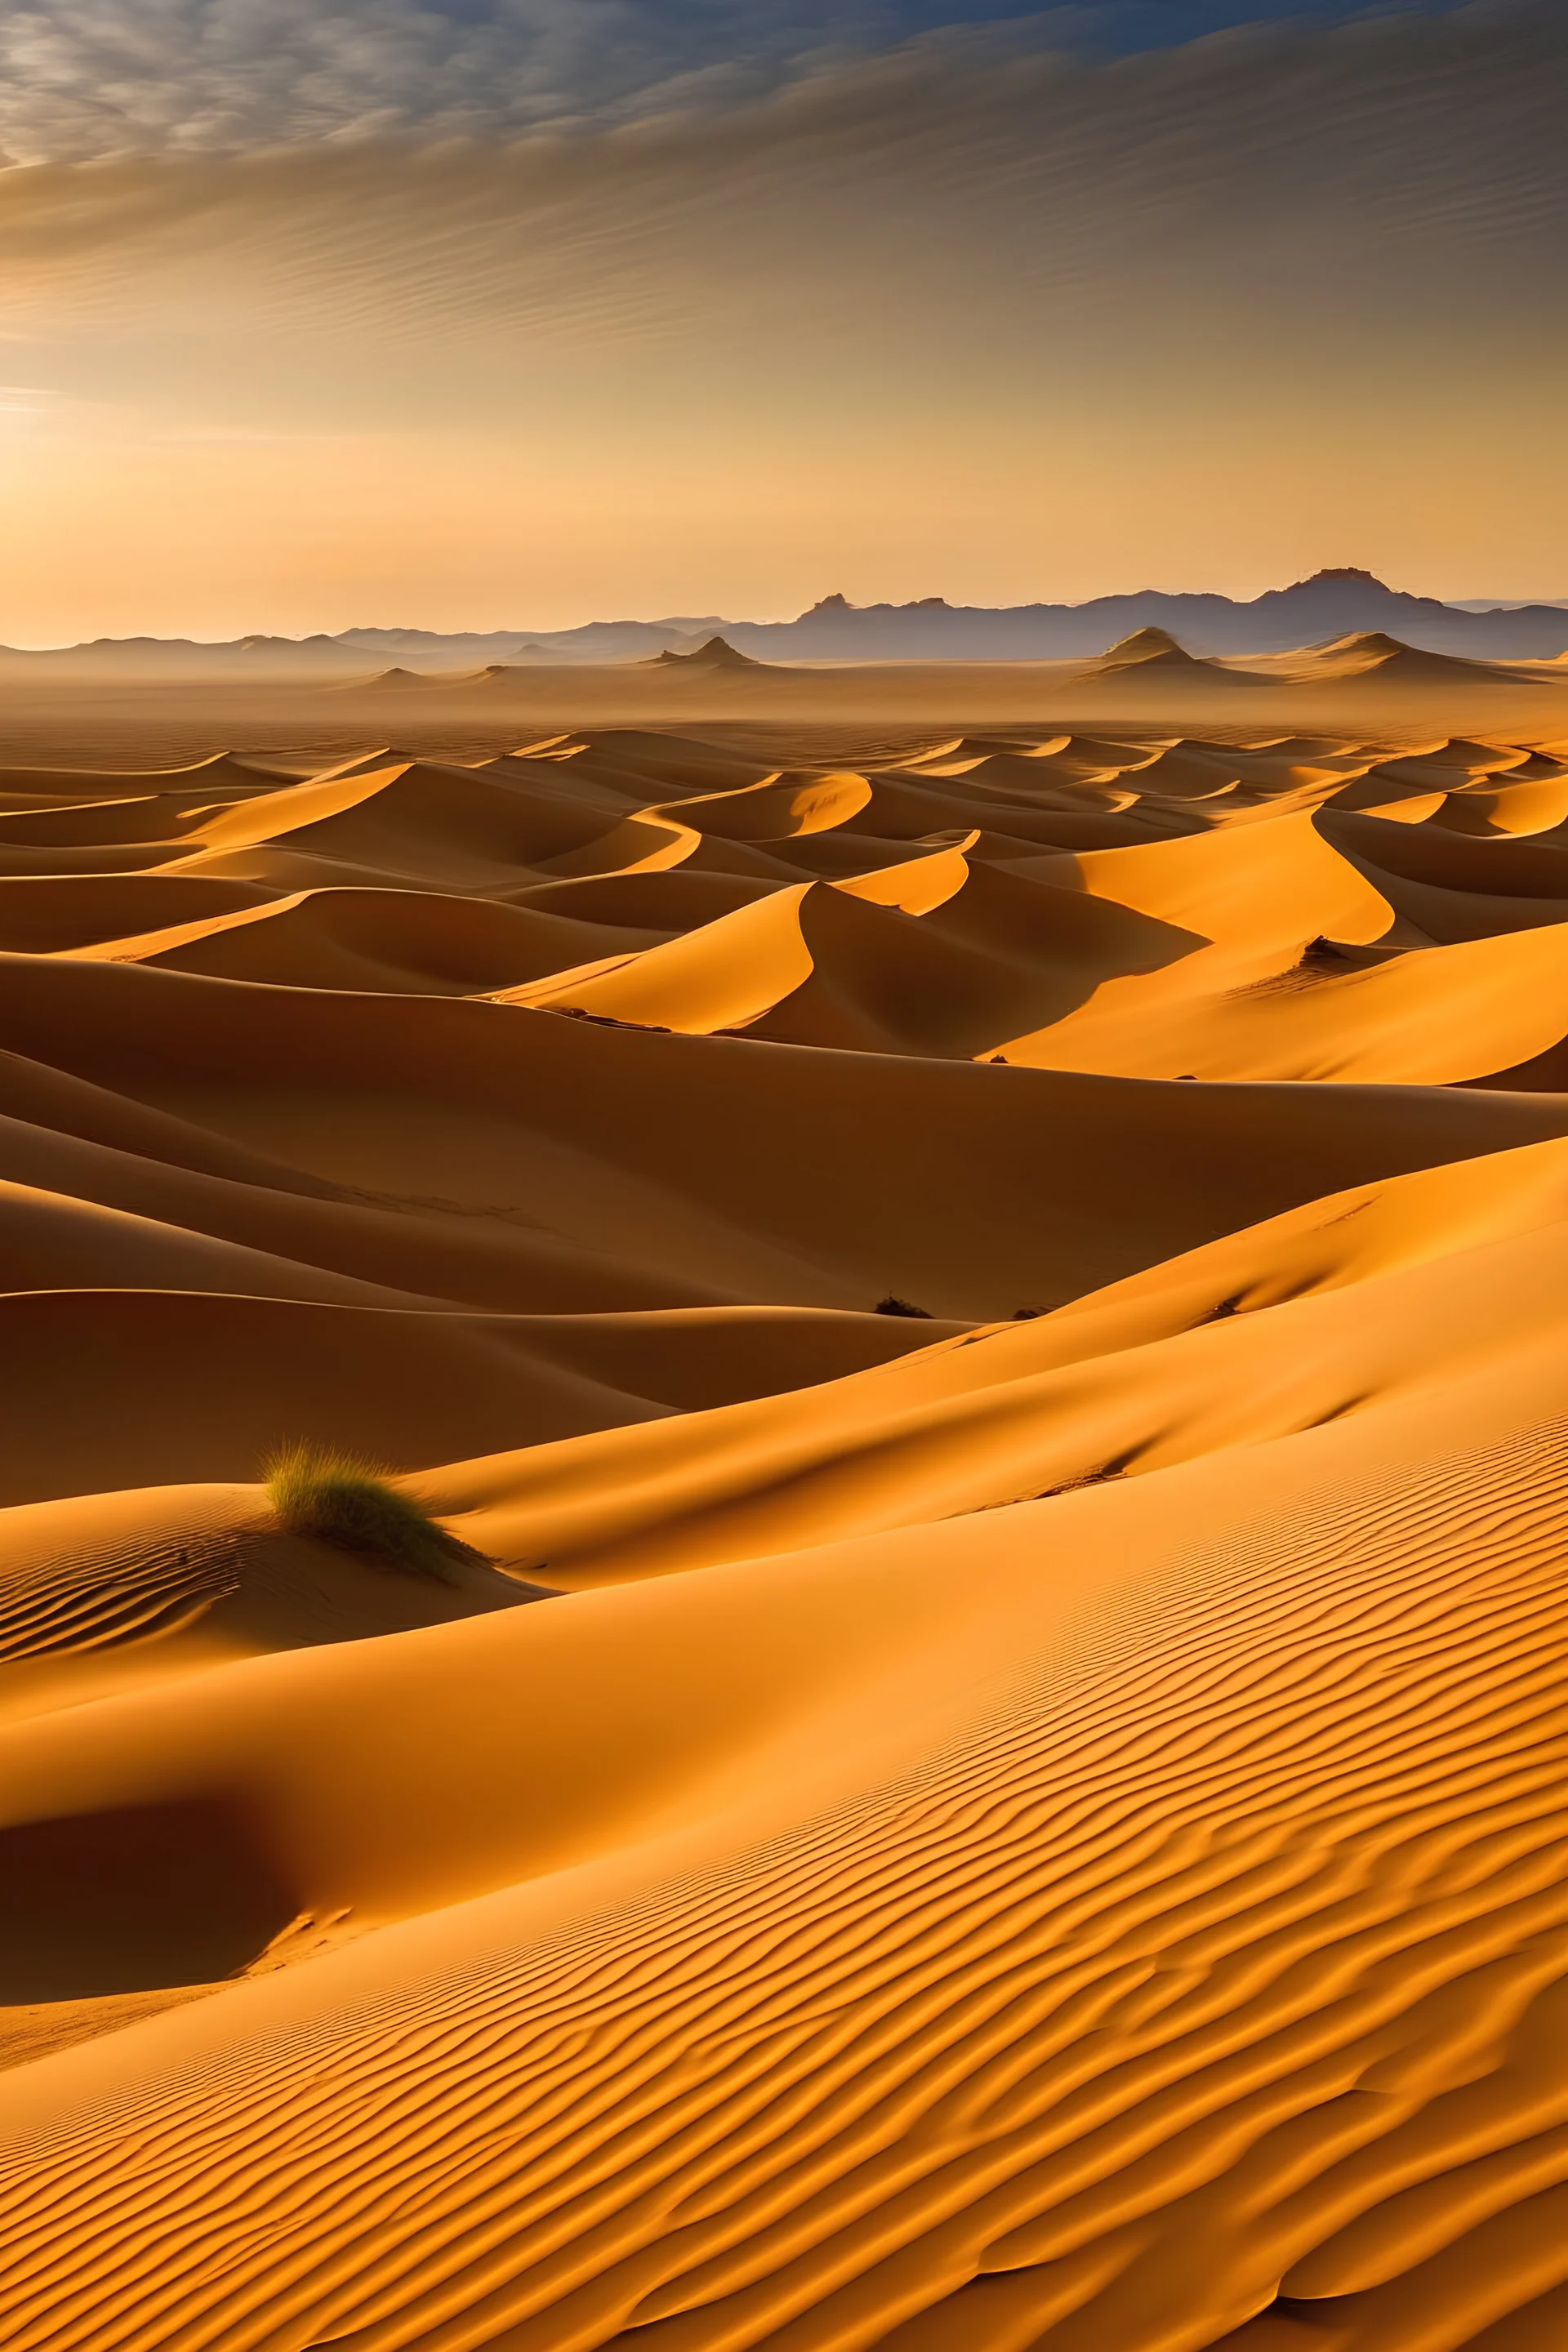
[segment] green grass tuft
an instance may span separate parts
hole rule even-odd
[[[485,1557],[449,1533],[422,1503],[394,1485],[376,1465],[333,1448],[298,1440],[279,1448],[262,1464],[268,1496],[280,1528],[292,1535],[309,1537],[371,1559],[394,1571],[451,1581],[460,1562],[482,1560]]]

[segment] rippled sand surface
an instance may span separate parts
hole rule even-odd
[[[1558,2352],[1568,2327],[1568,721],[1544,681],[1450,725],[1451,669],[1405,678],[1434,712],[1252,723],[1261,697],[1394,663],[1365,641],[1252,669],[1195,725],[1156,645],[1113,725],[778,713],[504,735],[504,716],[425,720],[417,751],[343,746],[353,704],[293,743],[154,764],[190,714],[80,765],[80,735],[27,735],[0,789],[0,2336],[10,2352]],[[470,1548],[439,1580],[279,1523],[260,1465],[294,1437],[372,1458]]]

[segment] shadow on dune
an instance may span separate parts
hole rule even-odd
[[[193,1798],[23,1822],[0,1830],[0,1904],[8,1923],[0,1948],[0,2001],[21,2004],[207,1983],[232,1974],[258,1958],[293,1920],[300,1907],[240,1806],[219,1800]]]

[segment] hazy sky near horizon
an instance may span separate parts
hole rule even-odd
[[[405,624],[540,628],[611,613],[784,614],[835,588],[860,602],[937,593],[971,603],[1075,598],[1151,583],[1249,592],[1343,562],[1437,595],[1568,595],[1568,471],[1562,456],[1568,12],[1555,0],[1294,9],[1244,0],[1107,0],[1043,10],[889,0],[35,0],[0,23],[0,488],[8,524],[0,641]]]

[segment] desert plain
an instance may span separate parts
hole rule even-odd
[[[0,2336],[9,2352],[1560,2352],[1568,2307],[1568,663],[1472,664],[1371,637],[1227,665],[1146,634],[1094,663],[793,668],[705,659],[318,684],[13,688],[0,714]],[[292,1441],[374,1463],[468,1549],[438,1577],[282,1525],[263,1465]]]

